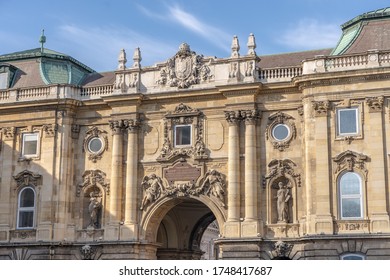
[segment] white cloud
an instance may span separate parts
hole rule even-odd
[[[302,19],[295,26],[288,28],[284,34],[283,33],[278,43],[285,45],[289,47],[300,49],[313,49],[333,47],[336,46],[341,34],[340,28],[338,24],[321,23],[316,20],[310,19]]]
[[[115,70],[117,66],[117,58],[119,53],[122,48],[126,50],[127,56],[127,67],[131,66],[134,48],[140,47],[143,60],[140,62],[144,66],[149,66],[153,63],[165,60],[171,56],[176,52],[176,48],[171,47],[164,42],[158,41],[154,38],[150,38],[140,34],[130,29],[120,28],[115,26],[95,27],[83,27],[75,25],[67,24],[60,27],[62,37],[71,42],[70,45],[76,48],[74,52],[80,52],[83,56],[83,62],[98,71],[105,70]],[[160,47],[156,48],[157,44]]]
[[[229,52],[230,50],[230,43],[233,37],[223,30],[201,21],[196,16],[185,11],[178,6],[168,6],[168,12],[165,16],[160,13],[155,13],[139,5],[138,4],[139,9],[147,16],[155,19],[167,21],[172,21],[177,23],[189,30],[195,33],[204,38],[216,46],[224,51]]]

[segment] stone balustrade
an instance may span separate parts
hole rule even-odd
[[[259,81],[264,84],[270,83],[291,82],[294,77],[327,72],[336,72],[371,68],[386,67],[390,66],[390,51],[382,51],[372,50],[365,53],[349,55],[329,56],[319,56],[303,61],[301,66],[265,68],[260,68],[257,73],[259,78],[253,77],[253,80],[237,80],[236,83],[255,82]],[[169,86],[161,86],[156,81],[152,81],[154,76],[158,76],[154,73],[160,69],[149,67],[144,72],[145,77],[141,76],[140,79],[141,83],[146,82],[144,90],[127,86],[126,90],[118,92],[114,84],[107,84],[103,85],[82,87],[66,85],[51,85],[39,87],[0,90],[0,103],[8,103],[20,101],[65,98],[72,98],[78,100],[83,100],[98,99],[104,96],[109,96],[116,93],[123,94],[139,91],[145,94],[149,92],[157,92],[171,89]],[[227,81],[229,64],[221,61],[220,63],[216,62],[212,72],[212,77],[209,81],[205,81],[200,85],[194,85],[194,89],[213,87],[223,81],[225,75]],[[119,71],[116,75],[122,75]],[[134,74],[125,74],[129,76]]]

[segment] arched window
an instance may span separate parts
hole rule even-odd
[[[361,178],[357,173],[353,172],[345,172],[340,178],[338,183],[339,197],[339,201],[340,213],[341,219],[359,219],[363,218],[363,210],[362,187],[362,182]]]
[[[33,188],[31,187],[25,187],[20,191],[18,199],[18,209],[17,224],[17,228],[22,229],[34,228],[35,206],[35,192]]]

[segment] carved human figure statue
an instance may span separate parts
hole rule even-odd
[[[142,186],[143,186],[145,190],[145,194],[142,201],[141,205],[140,210],[142,210],[151,203],[158,199],[162,191],[166,190],[165,189],[162,182],[161,178],[155,175],[156,174],[152,174],[149,176],[145,176],[142,182]]]
[[[291,197],[288,185],[283,184],[283,182],[279,182],[278,185],[278,189],[276,197],[277,201],[278,222],[280,222],[287,223],[289,220],[288,205]]]
[[[225,206],[224,201],[224,192],[225,194],[224,187],[224,181],[220,173],[216,170],[212,169],[205,174],[205,178],[202,184],[199,188],[200,190],[204,190],[207,186],[208,188],[205,192],[206,194],[210,193],[221,200],[223,206]]]
[[[102,206],[101,199],[101,198],[98,193],[94,192],[91,192],[90,195],[90,201],[88,209],[90,217],[90,222],[89,226],[91,226],[95,228],[99,227],[99,213]]]

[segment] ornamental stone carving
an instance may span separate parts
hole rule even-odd
[[[274,148],[280,151],[284,151],[287,147],[288,148],[292,140],[296,138],[296,128],[293,117],[289,115],[279,111],[279,112],[273,114],[269,116],[265,134],[267,140],[271,142]],[[282,132],[282,135],[277,135],[276,130],[281,128]]]
[[[42,126],[42,129],[45,133],[46,137],[54,137],[56,132],[58,129],[58,124],[47,124]]]
[[[203,61],[203,56],[198,55],[194,52],[190,50],[190,46],[186,43],[182,43],[179,48],[179,50],[174,57],[168,60],[165,66],[160,69],[160,76],[156,82],[161,85],[166,85],[172,87],[183,88],[187,88],[192,85],[207,81],[212,77],[210,69]]]
[[[39,185],[42,177],[40,174],[34,173],[30,171],[26,170],[25,170],[12,177],[15,179],[17,186],[17,188],[21,188],[27,186],[33,186],[35,187]]]
[[[275,241],[273,255],[277,258],[288,258],[289,255],[293,247],[293,245],[291,244],[289,244],[283,241],[277,241],[276,243]]]
[[[87,130],[83,141],[83,152],[87,152],[88,154],[88,159],[94,162],[102,158],[102,154],[108,149],[108,141],[107,132],[95,126]]]
[[[83,181],[82,183],[78,185],[77,194],[75,195],[80,196],[81,191],[85,192],[87,189],[91,188],[94,190],[104,190],[107,195],[111,194],[110,193],[110,184],[107,182],[106,175],[103,171],[96,169],[98,170],[86,170],[82,176],[83,177]]]
[[[165,190],[165,187],[162,181],[162,179],[155,174],[154,173],[152,174],[144,177],[142,182],[141,185],[144,190],[144,197],[143,197],[140,209],[141,211],[143,210],[158,199]]]
[[[1,129],[5,141],[14,139],[14,137],[16,133],[16,128],[14,127],[5,127]]]
[[[80,248],[80,252],[83,260],[93,260],[95,256],[96,252],[96,251],[91,245],[87,244]]]
[[[164,141],[157,161],[163,162],[166,161],[170,161],[178,157],[192,157],[197,160],[208,159],[208,152],[204,140],[204,116],[198,109],[194,109],[187,105],[180,103],[173,112],[169,112],[165,115],[164,122]],[[175,125],[191,125],[191,137],[190,144],[184,147],[175,147],[174,143]]]
[[[268,185],[272,185],[272,182],[276,179],[281,177],[285,177],[287,179],[293,179],[296,186],[300,187],[301,185],[301,175],[295,172],[296,165],[292,160],[288,159],[285,159],[281,160],[273,160],[268,164],[269,170],[268,174],[267,175],[263,177],[263,187],[266,187],[268,180]]]
[[[348,150],[344,152],[335,157],[333,157],[333,160],[336,164],[335,172],[334,172],[336,175],[345,170],[351,172],[360,171],[360,173],[366,177],[367,177],[368,170],[366,167],[366,163],[368,160],[368,156],[367,156],[363,154]]]
[[[369,97],[365,99],[366,103],[369,108],[369,112],[381,112],[383,107],[384,101],[384,97],[382,96],[378,96],[380,97]]]
[[[162,179],[154,174],[144,177],[141,185],[144,190],[144,194],[140,209],[140,210],[144,210],[158,199],[162,197],[183,197],[204,195],[215,198],[220,201],[221,206],[225,207],[225,200],[224,196],[226,191],[226,176],[216,170],[212,169],[205,173],[203,177],[196,183],[190,179],[177,183],[173,179],[172,184],[166,185]]]
[[[315,113],[315,116],[326,116],[330,105],[329,102],[330,101],[313,101],[312,103],[312,107]]]

